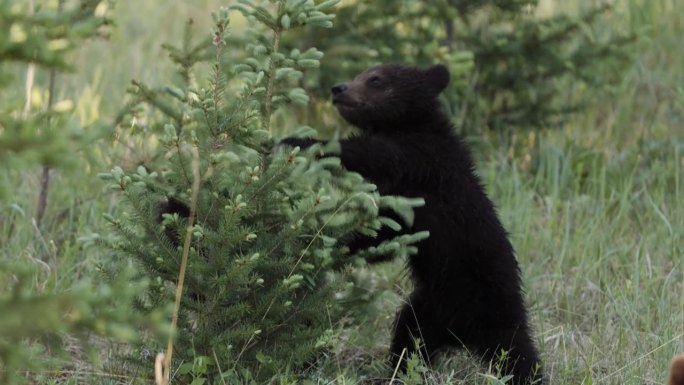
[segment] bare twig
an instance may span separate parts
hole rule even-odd
[[[168,370],[164,368],[165,357],[164,353],[158,353],[155,359],[154,374],[155,372],[155,385],[168,385],[168,378],[163,374],[168,372]]]
[[[35,73],[35,63],[29,63],[27,69],[25,84],[25,102],[23,111],[22,116],[25,120],[27,118],[30,111],[32,102],[32,92],[34,83]],[[32,14],[34,9],[34,5],[33,0],[29,0],[29,13]]]
[[[25,102],[23,111],[22,116],[25,120],[27,118],[30,112],[32,101],[32,91],[34,83],[35,73],[35,63],[29,63],[27,68],[25,84]]]
[[[396,377],[402,361],[407,351],[407,350],[405,347],[402,351],[397,364],[391,377],[389,383],[389,385],[392,385],[396,379],[398,377]]]
[[[50,177],[50,167],[45,164],[42,168],[38,201],[36,213],[36,219],[37,227],[41,229],[42,220],[44,216],[47,206],[48,192]]]
[[[270,131],[270,123],[272,112],[272,99],[275,89],[275,77],[278,67],[275,61],[275,55],[279,50],[282,31],[279,23],[274,30],[273,44],[271,54],[268,76],[268,81],[265,98],[264,105],[265,106],[264,113],[262,120],[263,129]],[[284,8],[284,2],[279,2],[277,8],[277,19],[279,19],[283,12]]]
[[[50,179],[50,167],[47,165],[43,165],[42,169],[40,187],[36,213],[36,221],[38,228],[41,228],[42,221],[47,207],[48,191]],[[47,110],[51,112],[54,101],[56,70],[52,69],[49,76],[49,90]],[[64,0],[59,0],[57,11],[60,12],[63,6]],[[47,125],[49,130],[52,121],[48,115]]]
[[[200,159],[199,150],[196,145],[191,146],[192,158],[191,166],[193,175],[192,194],[190,205],[190,210],[183,247],[181,263],[175,297],[174,309],[172,317],[172,331],[175,332],[177,328],[178,317],[184,284],[185,276],[192,238],[192,231],[196,214],[197,204],[201,178],[200,169]],[[163,357],[163,385],[167,385],[169,381],[173,350],[173,334],[169,338],[166,352]]]

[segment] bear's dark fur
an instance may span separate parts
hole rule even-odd
[[[349,82],[332,87],[332,100],[342,117],[361,130],[361,134],[341,141],[341,161],[346,168],[359,173],[377,185],[382,194],[425,198],[425,205],[415,210],[415,222],[408,232],[428,230],[431,236],[418,245],[419,252],[411,257],[409,263],[415,289],[397,315],[391,347],[391,365],[405,366],[399,360],[402,350],[415,351],[415,339],[419,337],[422,343],[421,353],[428,358],[443,347],[464,347],[487,362],[503,363],[503,374],[513,374],[515,385],[542,379],[538,372],[540,361],[530,334],[527,314],[523,299],[519,269],[512,246],[491,202],[475,172],[473,160],[466,144],[454,134],[449,119],[441,109],[438,96],[448,85],[450,74],[445,66],[437,65],[425,69],[395,64],[385,64],[368,69]],[[287,138],[282,143],[292,146],[307,147],[319,141],[311,139]],[[393,235],[391,231],[384,230],[373,242],[377,243]],[[352,243],[352,248],[370,245],[367,238]],[[505,349],[507,358],[503,360],[501,354]]]

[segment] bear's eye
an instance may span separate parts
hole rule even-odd
[[[372,76],[372,77],[368,79],[367,84],[372,87],[377,88],[381,86],[382,84],[382,79],[378,76]]]

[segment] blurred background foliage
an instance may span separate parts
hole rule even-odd
[[[631,34],[615,30],[600,32],[596,30],[596,25],[606,18],[612,7],[606,5],[592,7],[572,15],[566,13],[554,14],[536,6],[536,1],[525,0],[491,1],[382,1],[351,1],[339,8],[337,25],[335,29],[319,33],[310,32],[296,40],[313,43],[327,54],[327,59],[321,68],[320,84],[332,84],[340,79],[348,79],[365,69],[371,63],[399,62],[424,65],[434,63],[445,63],[451,68],[453,82],[444,98],[455,119],[457,130],[462,133],[481,134],[487,130],[506,131],[523,128],[540,129],[555,126],[589,101],[582,91],[588,88],[596,90],[616,83],[629,58],[624,45],[632,39]],[[326,89],[315,83],[314,90]]]

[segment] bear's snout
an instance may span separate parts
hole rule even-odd
[[[331,88],[331,92],[333,96],[337,95],[343,92],[348,89],[348,85],[346,83],[343,83],[335,85]]]

